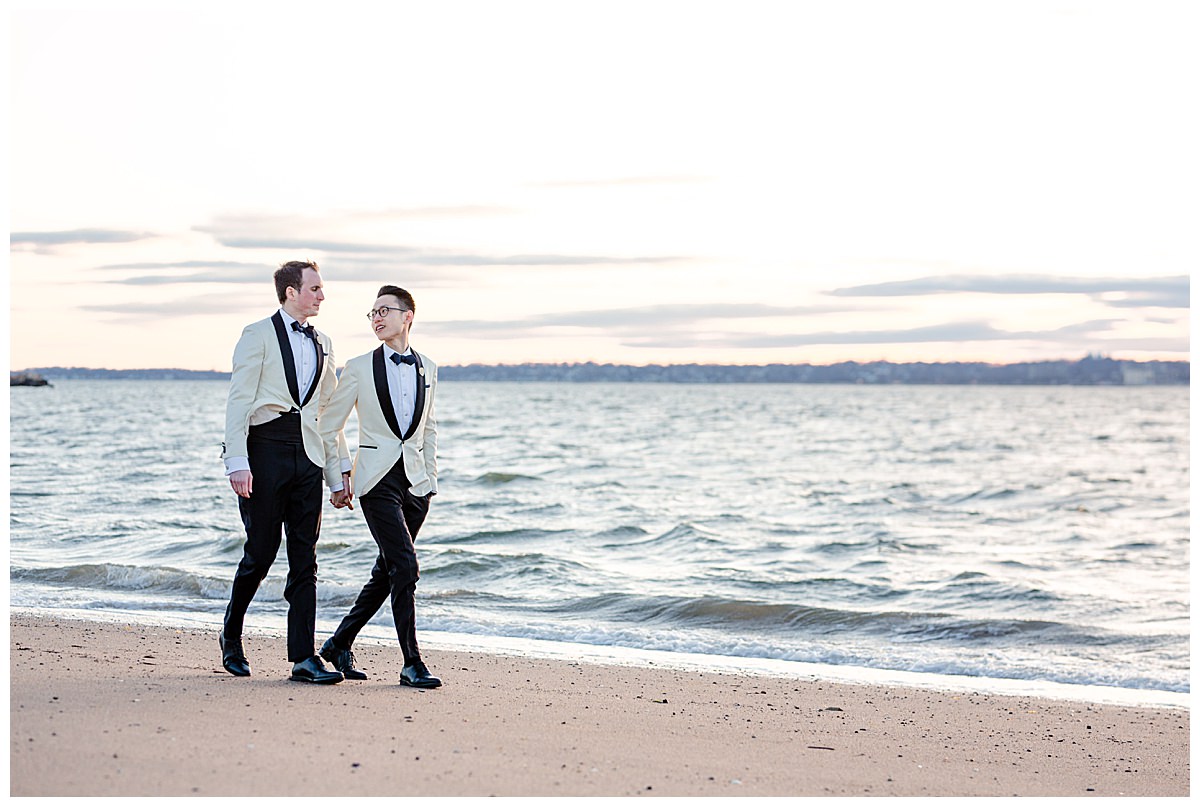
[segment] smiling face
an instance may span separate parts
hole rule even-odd
[[[412,321],[413,312],[404,308],[403,303],[394,295],[383,295],[377,298],[372,308],[376,313],[371,317],[371,327],[377,338],[381,341],[386,342],[403,337],[406,343],[408,330]],[[381,308],[389,309],[386,316],[377,313]]]
[[[323,292],[323,285],[319,272],[307,267],[303,271],[301,285],[299,289],[288,287],[286,291],[287,298],[283,306],[291,316],[302,322],[309,317],[316,316],[319,312],[319,307],[325,296]]]

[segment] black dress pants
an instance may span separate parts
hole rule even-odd
[[[394,621],[406,667],[420,659],[415,627],[415,587],[420,575],[413,542],[429,510],[429,496],[419,497],[412,494],[400,460],[381,481],[359,500],[366,522],[379,548],[379,553],[368,581],[361,591],[356,601],[333,635],[333,642],[339,648],[350,649],[358,634],[390,596]]]
[[[281,528],[285,532],[288,567],[284,596],[289,605],[287,638],[288,658],[294,663],[314,656],[317,569],[316,552],[323,503],[322,472],[307,456],[302,443],[256,440],[252,437],[248,442],[249,463],[253,477],[253,489],[250,498],[239,498],[239,509],[247,534],[243,557],[234,576],[232,595],[225,615],[224,630],[226,638],[240,638],[247,608],[275,559],[281,543]]]

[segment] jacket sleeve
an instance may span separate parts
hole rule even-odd
[[[437,369],[435,365],[432,370],[429,391],[429,404],[425,422],[423,456],[426,470],[432,485],[432,491],[435,495],[438,491],[437,478],[438,467],[437,460],[437,427],[435,405],[435,394],[437,386]]]
[[[320,414],[320,431],[325,450],[326,461],[325,474],[327,484],[332,488],[336,485],[340,487],[343,459],[349,460],[349,452],[344,437],[343,430],[346,422],[357,401],[357,375],[350,366],[345,366],[341,375]],[[334,377],[335,373],[330,373],[330,378]]]
[[[224,447],[222,455],[223,459],[248,457],[247,442],[249,423],[263,370],[265,347],[261,334],[251,327],[247,327],[243,331],[234,349],[230,382],[227,400]]]
[[[334,432],[323,429],[327,410],[338,384],[335,359],[332,342],[326,339],[326,360],[328,369],[323,375],[318,393],[318,412],[320,431],[326,462],[326,482],[333,489],[335,481],[340,485],[342,472],[350,467],[349,452],[343,433],[345,419]],[[333,466],[330,458],[337,458],[336,475],[330,476]],[[343,367],[343,376],[347,371]]]

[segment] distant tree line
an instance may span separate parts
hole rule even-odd
[[[230,372],[210,371],[197,371],[173,368],[157,368],[118,370],[102,368],[57,367],[31,368],[21,372],[31,375],[38,375],[50,380],[64,379],[155,380],[229,380]]]
[[[440,366],[440,380],[700,383],[911,384],[1139,385],[1189,384],[1190,362],[1124,361],[1093,355],[1077,361],[1064,360],[1008,364],[948,362],[940,363],[845,362],[827,365],[793,364],[743,365],[709,365],[689,364],[634,366],[596,363]]]
[[[827,365],[795,364],[741,365],[682,364],[638,366],[588,363],[493,365],[440,365],[439,379],[452,381],[697,383],[904,384],[1085,385],[1187,385],[1190,381],[1190,361],[1122,361],[1094,354],[1078,361],[1061,360],[1007,364],[992,364],[977,362],[914,363],[870,362],[844,362]],[[48,367],[26,370],[51,379],[152,379],[225,380],[230,376],[228,372],[169,369],[113,370],[104,369]]]

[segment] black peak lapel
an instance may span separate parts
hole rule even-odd
[[[403,437],[404,441],[410,439],[415,432],[422,418],[426,395],[424,369],[419,355],[414,349],[411,354],[415,357],[416,384],[416,396],[412,421]]]
[[[285,370],[286,379],[291,396],[297,405],[301,405],[294,357],[292,351],[288,334],[283,321],[282,315],[277,311],[271,318],[275,329]]]
[[[399,439],[403,441],[404,437],[399,426],[390,394],[387,377],[383,345],[379,346],[373,354],[373,372],[374,382],[379,404],[388,426]]]

